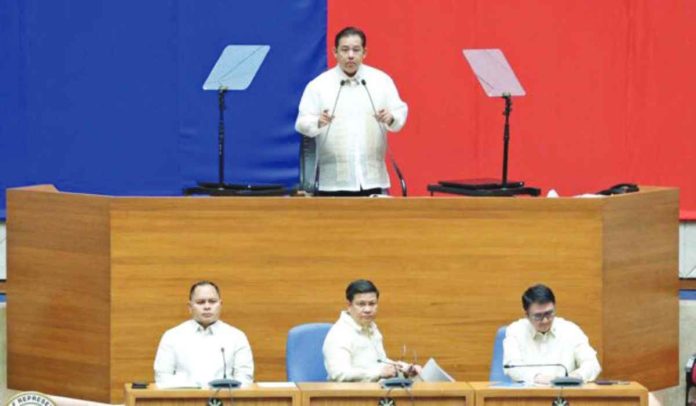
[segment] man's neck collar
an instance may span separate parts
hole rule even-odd
[[[358,331],[371,332],[374,324],[374,322],[370,322],[367,326],[364,326],[359,323],[351,316],[349,312],[345,311],[342,311],[342,317],[354,328]]]
[[[363,65],[361,64],[352,76],[348,75],[338,64],[336,67],[339,75],[342,79],[346,79],[349,81],[354,81],[357,83],[359,83],[363,76]]]
[[[541,337],[554,336],[555,338],[556,334],[555,323],[553,323],[549,329],[545,332],[538,331],[533,325],[530,321],[531,333],[532,338],[537,337]]]
[[[192,320],[196,328],[196,330],[201,331],[211,330],[212,331],[215,327],[218,321],[216,321],[206,326],[205,326],[197,321],[198,320]]]

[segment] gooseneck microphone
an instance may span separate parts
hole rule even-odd
[[[559,367],[563,368],[564,372],[564,377],[559,377],[555,378],[550,382],[555,386],[577,386],[583,384],[583,379],[569,376],[568,370],[566,366],[562,364],[558,363],[541,363],[539,364],[504,364],[503,367],[505,369],[520,368],[535,367]]]
[[[399,180],[402,192],[402,196],[405,197],[407,196],[407,187],[406,182],[399,167],[398,166],[389,146],[387,142],[387,151],[391,162],[397,176]],[[362,79],[361,82],[366,91],[371,104],[372,109],[376,119],[378,114],[370,92],[365,79]],[[379,127],[382,135],[386,141],[387,136],[381,122],[377,122]]]
[[[223,364],[223,379],[215,379],[209,382],[209,386],[212,388],[236,388],[240,386],[241,382],[237,380],[233,379],[228,379],[226,375],[226,360],[224,347],[220,347],[221,352]]]
[[[332,125],[334,114],[335,113],[342,89],[343,89],[344,85],[348,83],[348,80],[341,80],[339,83],[339,89],[336,96],[330,116],[331,118],[327,126],[327,130],[324,137],[324,142],[326,142],[326,137],[328,137]],[[322,147],[318,146],[316,155],[315,159],[314,188],[315,194],[318,190],[318,183],[320,174],[319,171],[319,160],[320,154],[318,153]]]
[[[347,80],[341,80],[339,83],[339,89],[331,112],[331,116],[332,118],[336,109],[339,98],[344,85],[349,81]]]
[[[225,354],[224,347],[221,347],[221,352],[223,364],[223,379],[227,379],[226,372],[226,359]]]
[[[408,388],[412,386],[413,382],[411,379],[404,377],[397,376],[392,378],[388,378],[380,381],[381,386],[388,389],[395,388]],[[378,359],[378,362],[391,365],[398,367],[397,363],[387,360]]]

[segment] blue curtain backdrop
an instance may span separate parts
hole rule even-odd
[[[217,92],[203,91],[201,86],[225,46],[231,44],[268,44],[272,48],[248,90],[227,93],[225,181],[236,182],[298,184],[299,135],[293,130],[297,107],[304,85],[326,68],[326,0],[277,1],[189,0],[0,0],[0,216],[5,217],[5,190],[9,187],[52,182],[62,191],[123,195],[179,195],[183,187],[194,185],[196,180],[217,181]]]

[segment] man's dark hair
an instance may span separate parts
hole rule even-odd
[[[189,296],[189,300],[191,300],[193,296],[195,289],[200,286],[210,285],[211,286],[215,289],[219,297],[220,295],[220,291],[218,287],[214,282],[206,280],[202,280],[193,284],[190,289]]]
[[[372,293],[376,293],[377,298],[379,298],[379,292],[376,286],[372,282],[368,280],[360,279],[361,280],[356,280],[350,283],[346,289],[346,297],[349,302],[352,302],[355,295],[357,294]]]
[[[335,48],[338,48],[340,39],[344,37],[348,37],[351,36],[356,35],[360,37],[362,42],[362,47],[365,48],[367,39],[365,33],[360,29],[356,27],[350,26],[344,28],[336,34],[335,39]]]
[[[541,284],[537,284],[530,287],[526,290],[522,296],[522,302],[525,313],[529,308],[533,303],[544,305],[542,304],[553,303],[555,306],[555,297],[551,289],[545,285]]]

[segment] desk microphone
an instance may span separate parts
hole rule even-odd
[[[223,379],[215,379],[209,382],[209,386],[212,388],[236,388],[240,386],[241,382],[237,380],[233,379],[228,379],[226,375],[226,365],[225,352],[224,347],[220,347],[223,363]]]
[[[385,379],[380,382],[382,388],[408,388],[412,386],[413,382],[410,378],[398,377],[389,378]],[[378,362],[395,366],[398,366],[398,364],[394,362],[387,360],[378,359]]]
[[[391,162],[400,183],[403,197],[407,197],[407,187],[406,182],[403,176],[389,147],[387,142],[387,151]],[[361,79],[361,83],[365,89],[368,95],[375,117],[377,117],[377,111],[370,92],[365,79]],[[382,135],[386,141],[386,133],[382,125],[382,123],[378,122],[379,127]]]
[[[559,367],[563,368],[565,375],[564,377],[558,377],[551,380],[551,384],[555,386],[578,386],[582,384],[583,380],[579,378],[569,376],[567,368],[563,364],[557,363],[550,363],[546,364],[507,364],[503,365],[504,369],[520,368],[535,367]]]
[[[339,83],[339,89],[337,93],[331,113],[331,119],[328,124],[326,134],[325,132],[324,140],[326,140],[330,131],[332,124],[334,115],[340,95],[344,85],[348,83],[348,80],[341,80]],[[319,154],[318,152],[315,158],[315,167],[314,188],[315,194],[318,190],[319,170]],[[321,148],[317,148],[317,152],[321,151]]]

